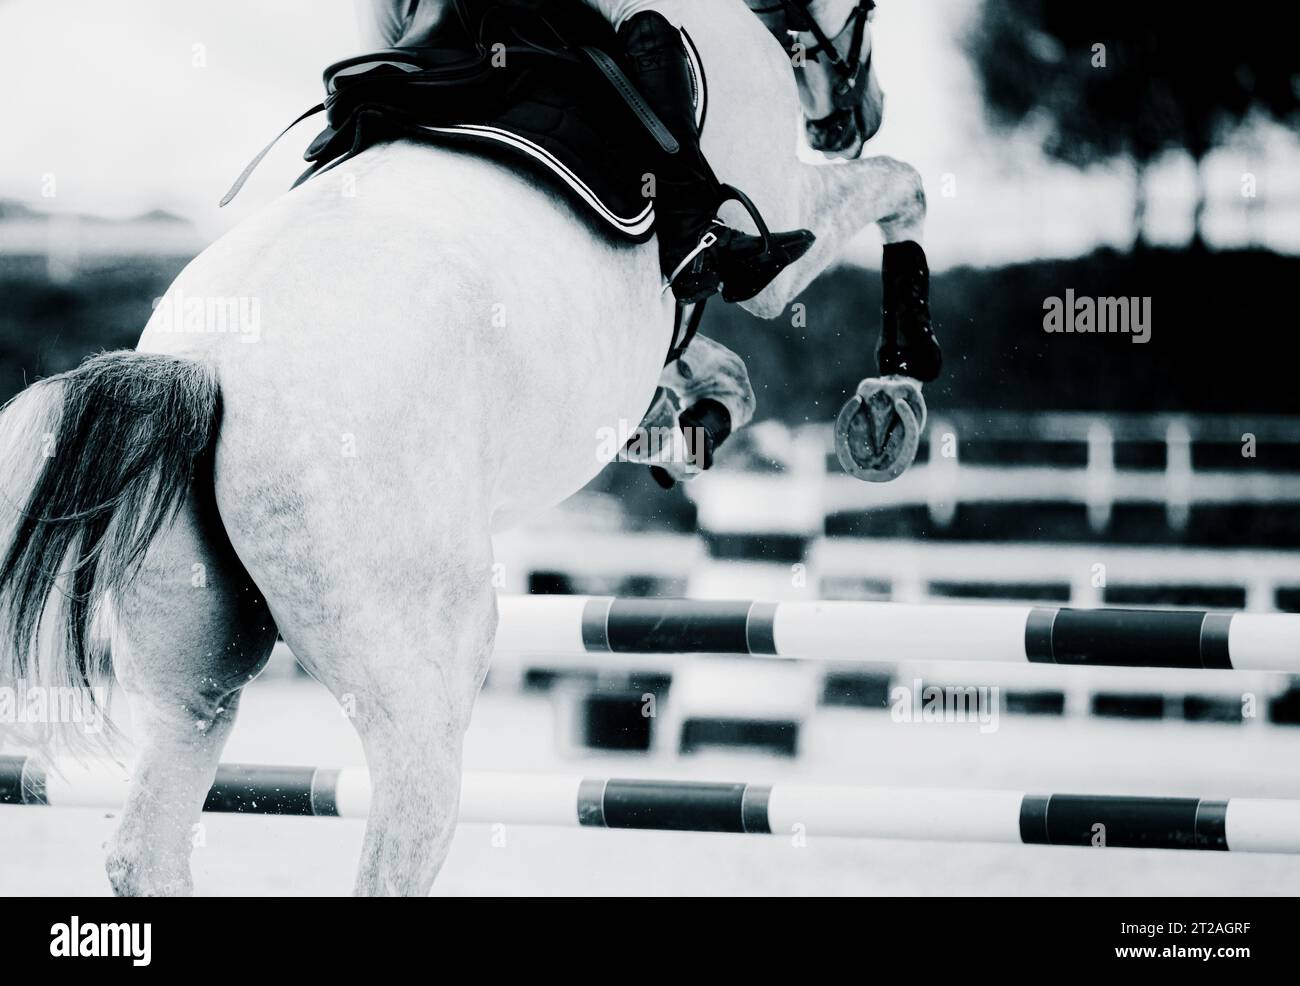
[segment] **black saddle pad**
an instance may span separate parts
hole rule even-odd
[[[581,46],[616,52],[618,43],[608,23],[575,3],[559,17],[549,12],[546,21],[514,21],[494,28],[484,24],[477,45],[460,36],[436,39],[427,47],[395,49],[350,58],[326,69],[328,126],[305,153],[312,166],[300,181],[340,164],[375,143],[393,139],[412,139],[467,148],[503,161],[546,180],[599,223],[624,238],[640,241],[652,235],[654,202],[643,191],[655,146],[649,133]],[[706,99],[701,61],[685,33],[682,40],[695,71],[697,120],[702,127]]]

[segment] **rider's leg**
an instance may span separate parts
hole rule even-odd
[[[353,0],[360,31],[363,49],[388,48],[420,43],[429,36],[441,21],[448,7],[448,0],[383,0]]]
[[[361,46],[363,50],[385,48],[394,46],[404,30],[407,3],[403,0],[353,0],[354,9],[359,30]]]
[[[666,6],[661,0],[582,0],[586,5],[594,9],[605,17],[616,29],[620,29],[626,21],[636,14]]]
[[[678,152],[661,154],[657,163],[657,229],[662,264],[679,299],[694,302],[715,293],[721,285],[728,301],[746,300],[761,291],[779,272],[806,252],[815,238],[806,229],[772,235],[769,250],[759,238],[746,235],[721,224],[716,215],[727,194],[703,155],[696,126],[690,68],[678,29],[657,10],[641,10],[642,0],[586,0],[622,22],[619,31],[626,69],[637,87],[680,145]]]

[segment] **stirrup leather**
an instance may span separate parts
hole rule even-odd
[[[664,287],[662,293],[666,293],[671,290],[678,277],[687,270],[699,255],[716,245],[719,239],[718,235],[711,228],[701,238],[696,247],[692,249],[670,274]],[[723,225],[720,221],[715,219],[712,224],[719,226]]]

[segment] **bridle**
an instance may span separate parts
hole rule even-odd
[[[818,62],[824,58],[835,80],[832,96],[833,112],[820,119],[807,121],[809,128],[826,132],[844,132],[849,124],[862,124],[859,87],[865,83],[871,69],[873,51],[862,62],[861,57],[870,12],[876,8],[876,0],[859,0],[836,36],[851,26],[853,33],[848,55],[841,55],[835,47],[833,40],[811,14],[809,9],[814,0],[779,0],[775,5],[761,8],[750,8],[757,14],[785,13],[787,30],[797,33],[811,33],[817,44],[805,52],[805,57]]]

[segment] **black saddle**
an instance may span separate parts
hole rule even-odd
[[[633,241],[647,240],[653,232],[653,205],[642,186],[655,146],[666,147],[674,140],[618,70],[610,53],[619,48],[612,28],[601,16],[576,3],[548,7],[546,14],[512,8],[498,9],[471,26],[456,18],[427,45],[367,53],[336,62],[325,70],[326,99],[285,128],[324,110],[328,124],[304,154],[311,165],[295,185],[338,165],[378,142],[403,138],[466,148],[501,160],[546,180],[604,228]],[[697,116],[702,126],[706,99],[700,60],[684,31],[682,38],[695,69]],[[221,204],[232,199],[275,140],[246,168]]]

